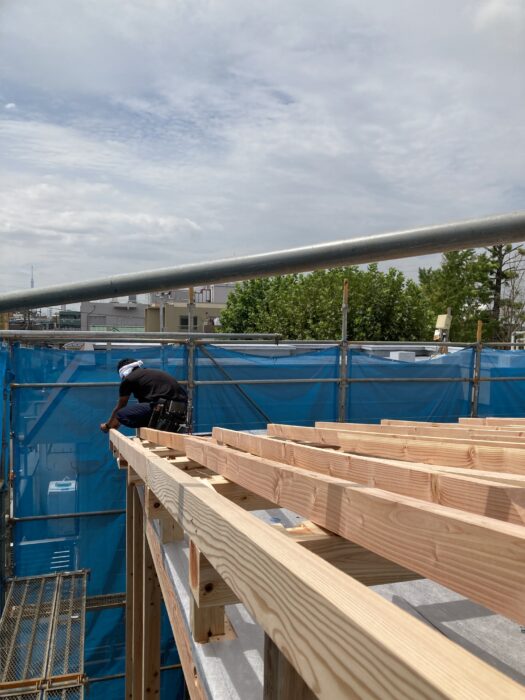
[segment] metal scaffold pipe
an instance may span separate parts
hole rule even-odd
[[[325,268],[382,261],[516,241],[525,240],[525,211],[503,215],[369,236],[274,252],[127,274],[81,282],[20,291],[0,295],[0,312],[11,311],[106,298],[207,284],[227,282]]]

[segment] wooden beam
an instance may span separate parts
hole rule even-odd
[[[525,475],[525,449],[518,449],[494,446],[466,445],[420,439],[407,439],[400,437],[389,437],[378,435],[369,436],[365,435],[355,436],[346,431],[273,424],[268,424],[268,435],[280,438],[304,441],[319,445],[334,446],[353,453],[399,460],[445,466],[450,466],[482,470],[507,472]]]
[[[236,594],[317,696],[338,700],[356,697],[414,700],[464,696],[484,700],[506,700],[522,698],[522,687],[427,626],[422,624],[370,590],[276,532],[269,526],[212,491],[198,484],[187,473],[171,469],[162,458],[147,455],[145,449],[113,430],[111,440],[131,465],[147,460],[147,482],[172,515],[180,514],[184,527],[206,557]],[[462,554],[459,550],[458,565]]]
[[[173,587],[171,580],[164,563],[164,555],[159,538],[149,519],[146,523],[146,535],[158,578],[171,627],[175,640],[187,688],[192,700],[208,700],[204,684],[193,661],[192,651],[183,612]]]
[[[483,445],[497,443],[504,443],[500,446],[514,447],[518,448],[525,447],[525,437],[509,431],[494,432],[472,428],[427,426],[423,425],[394,425],[360,424],[329,422],[316,422],[314,427],[319,428],[343,430],[355,433],[389,435],[401,435],[407,438],[422,438],[435,440],[458,441],[468,444],[479,444]]]
[[[142,692],[140,696],[143,700],[156,699],[160,698],[160,665],[161,605],[161,592],[149,546],[144,531],[142,537],[143,547],[142,620],[143,624],[142,633]]]
[[[525,426],[486,425],[485,423],[469,423],[461,422],[447,423],[403,420],[397,419],[382,419],[380,424],[381,426],[414,427],[428,427],[454,429],[459,431],[466,430],[476,433],[484,432],[490,435],[496,435],[496,433],[501,433],[505,435],[520,437],[525,437]],[[485,419],[474,419],[482,421]]]
[[[280,532],[291,538],[297,543],[363,584],[368,586],[381,585],[389,583],[414,580],[421,578],[421,576],[358,545],[319,527],[311,522],[307,521],[294,528],[278,528]]]
[[[488,417],[484,418],[459,418],[459,423],[464,424],[495,426],[525,426],[525,418],[521,417],[520,418],[504,417]]]
[[[182,455],[184,454],[184,439],[185,435],[181,433],[175,433],[157,430],[149,428],[140,428],[139,433],[139,437],[152,443],[158,445],[169,447],[174,451]]]
[[[308,687],[292,665],[288,661],[269,636],[265,633],[264,650],[264,669],[263,700],[314,700],[316,696]]]
[[[469,470],[461,474],[452,474],[430,466],[396,462],[372,457],[354,455],[333,450],[277,440],[271,438],[214,427],[213,436],[218,442],[258,456],[316,472],[389,491],[411,497],[518,524],[525,524],[525,477],[516,477],[518,482],[503,483],[477,478],[482,472]],[[493,478],[505,479],[505,475],[498,473]]]
[[[186,449],[189,455],[214,470],[326,528],[376,553],[464,595],[479,603],[520,623],[525,623],[525,531],[524,527],[468,513],[323,475],[313,474],[297,468],[239,452],[230,448],[187,438]]]
[[[227,479],[214,473],[213,476],[200,478],[200,481],[211,488],[224,497],[248,511],[273,509],[279,507],[278,505]]]

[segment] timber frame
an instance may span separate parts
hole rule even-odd
[[[520,624],[525,622],[525,425],[508,422],[443,424],[388,421],[378,426],[322,422],[311,428],[269,424],[267,436],[215,428],[211,437],[187,436],[143,428],[135,439],[111,430],[110,442],[120,468],[128,469],[127,515],[126,700],[158,697],[160,680],[160,599],[164,599],[191,699],[213,698],[203,670],[195,660],[195,646],[236,636],[225,607],[242,605],[264,632],[264,684],[249,697],[275,700],[366,698],[522,698],[525,692],[521,685],[383,598],[368,586],[426,577]],[[191,620],[188,627],[167,566],[175,547],[187,546]],[[273,526],[251,512],[285,507],[305,520],[294,527]]]

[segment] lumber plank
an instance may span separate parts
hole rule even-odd
[[[402,435],[406,437],[423,437],[433,440],[437,439],[451,441],[457,440],[467,444],[479,444],[484,445],[496,442],[501,443],[509,447],[525,447],[525,437],[511,432],[495,432],[470,428],[452,427],[441,427],[418,425],[386,425],[328,422],[320,421],[315,423],[315,428],[323,428],[341,430],[357,433],[388,435]]]
[[[451,474],[432,467],[392,461],[371,457],[354,455],[333,450],[283,441],[221,428],[214,428],[213,436],[218,442],[258,456],[316,472],[412,497],[517,524],[525,524],[525,478],[519,477],[516,485],[476,478],[481,472],[471,470],[461,474]],[[506,478],[500,473],[496,473],[493,478]]]
[[[409,464],[415,468],[421,468],[449,474],[456,474],[462,476],[475,476],[477,479],[501,482],[516,486],[525,486],[525,476],[506,472],[492,472],[484,470],[477,470],[470,468],[463,468],[446,466],[404,462],[400,460],[392,460],[385,458],[380,458],[383,462],[407,466]],[[181,460],[183,465],[181,468],[185,470],[191,469],[191,475],[209,476],[212,472],[196,462],[185,457],[178,457],[176,461],[169,459],[169,463],[179,467],[179,460]],[[279,444],[281,440],[272,440],[272,444]],[[198,437],[204,441],[208,440],[209,438]],[[192,465],[187,468],[184,465],[186,464]],[[158,440],[162,440],[161,436]]]
[[[485,425],[489,426],[493,425],[498,426],[525,426],[525,418],[501,417],[487,417],[483,418],[459,418],[459,422],[462,424],[470,424]]]
[[[157,574],[163,598],[180,659],[185,680],[191,700],[208,700],[208,696],[205,690],[205,686],[193,661],[192,653],[183,614],[177,597],[175,593],[168,573],[165,567],[163,550],[159,539],[150,520],[146,520],[145,529],[147,539]]]
[[[466,430],[476,433],[485,433],[491,437],[499,433],[510,436],[525,437],[525,426],[486,425],[486,424],[456,422],[450,423],[429,422],[421,421],[413,421],[397,419],[382,419],[380,425],[388,426],[425,427],[453,429],[461,431]]]
[[[268,424],[268,435],[275,437],[302,441],[324,446],[339,447],[348,452],[386,458],[444,466],[450,466],[492,471],[500,471],[525,475],[525,449],[508,448],[491,445],[486,446],[454,444],[450,442],[434,442],[423,439],[408,439],[401,437],[372,436],[364,435],[355,436],[346,431],[274,424]]]
[[[146,450],[116,431],[111,431],[110,438],[130,464],[147,459],[147,482],[173,516],[179,518],[200,549],[318,697],[336,700],[361,697],[365,698],[410,700],[475,697],[480,700],[506,700],[523,697],[522,687],[441,635],[381,598],[377,594],[277,533],[269,526],[207,488],[196,484],[188,474],[169,468],[165,461],[155,456],[148,457]]]
[[[426,502],[301,469],[239,452],[230,448],[187,438],[186,450],[191,457],[222,474],[324,527],[376,553],[464,595],[479,603],[520,623],[525,622],[525,528],[520,526]]]
[[[181,433],[175,433],[148,428],[140,428],[139,433],[139,437],[152,443],[158,445],[171,448],[175,453],[184,454],[184,439],[185,435]]]
[[[264,645],[264,669],[263,700],[314,700],[316,696],[312,692],[301,677],[275,644],[269,636],[265,634]]]

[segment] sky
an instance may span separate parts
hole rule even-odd
[[[32,264],[37,287],[135,271],[269,251],[525,209],[525,4],[522,0],[322,0],[45,0],[0,0],[0,293],[29,287]],[[393,263],[414,277],[419,265],[439,264],[439,255]]]

